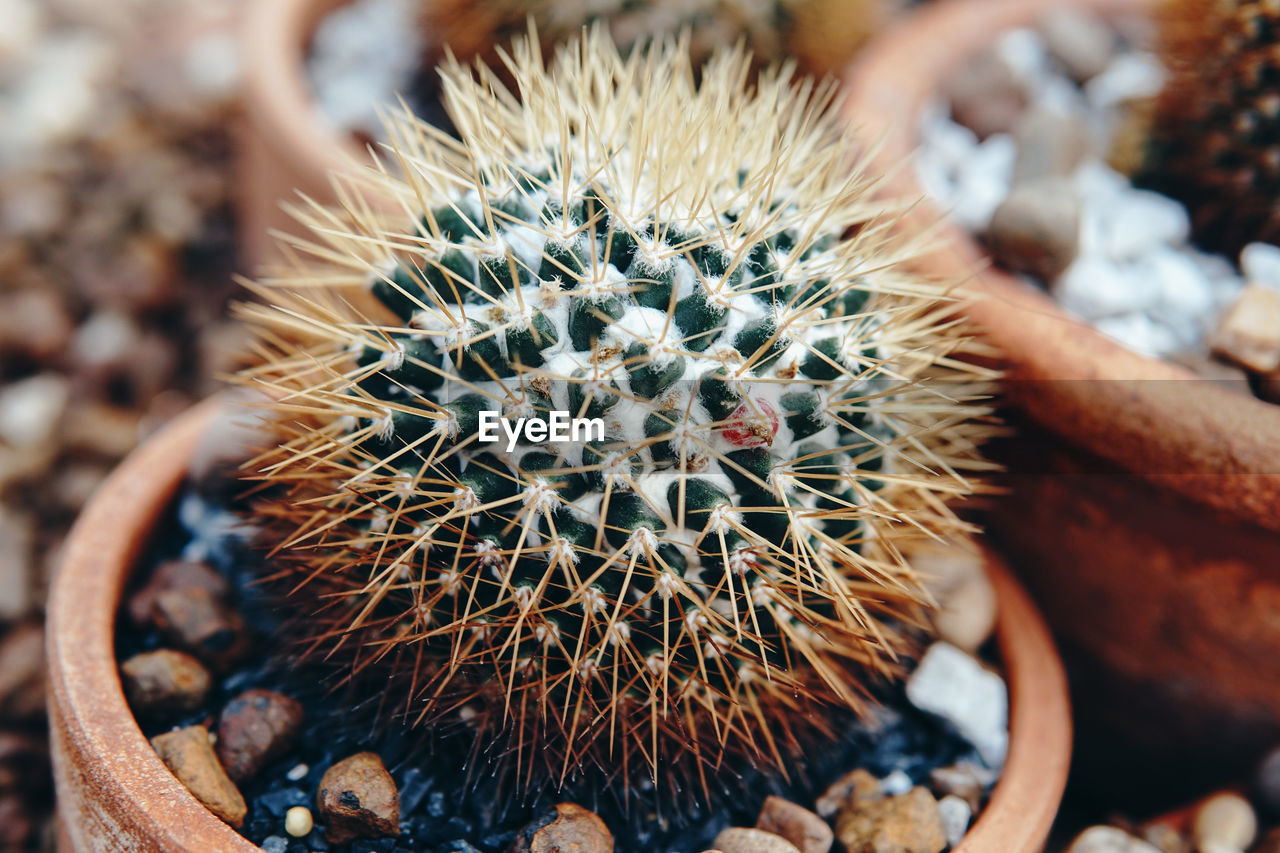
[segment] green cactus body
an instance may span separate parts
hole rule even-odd
[[[262,478],[285,488],[266,512],[283,547],[276,561],[309,578],[292,596],[327,602],[313,631],[343,637],[362,665],[385,664],[390,679],[406,686],[409,716],[437,723],[461,716],[482,741],[502,740],[530,779],[563,781],[596,766],[717,767],[725,750],[774,765],[822,720],[816,708],[861,708],[867,686],[894,671],[895,639],[925,599],[893,543],[899,537],[956,527],[942,497],[966,493],[980,407],[931,389],[924,374],[973,381],[973,370],[944,363],[957,340],[933,289],[894,270],[895,251],[872,226],[846,239],[846,229],[874,221],[863,178],[842,158],[847,146],[823,91],[765,74],[751,96],[740,89],[747,59],[734,53],[710,64],[695,87],[685,54],[671,44],[625,61],[598,30],[546,72],[526,44],[514,60],[521,106],[483,88],[457,65],[445,71],[447,103],[463,144],[402,118],[389,129],[407,178],[370,177],[372,189],[403,201],[422,227],[406,231],[368,216],[318,255],[348,258],[326,276],[298,275],[262,284],[269,305],[249,310],[268,340],[300,339],[245,375],[276,390],[285,419],[280,449],[259,461]],[[550,420],[556,412],[600,420],[600,432],[574,441],[484,437],[488,418]]]

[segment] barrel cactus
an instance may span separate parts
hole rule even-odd
[[[839,714],[864,710],[870,691],[898,674],[906,636],[922,624],[929,598],[899,550],[903,540],[958,530],[950,502],[971,492],[986,424],[980,371],[953,357],[963,344],[940,285],[915,279],[900,268],[907,250],[888,235],[893,209],[875,201],[834,103],[834,90],[772,69],[746,85],[750,60],[743,50],[716,56],[696,79],[685,46],[665,41],[625,58],[599,28],[561,50],[548,67],[532,43],[518,43],[509,62],[517,94],[455,63],[443,68],[444,96],[458,139],[405,115],[389,122],[388,166],[342,183],[343,210],[300,209],[314,239],[291,247],[291,267],[254,285],[261,300],[244,311],[258,331],[257,360],[242,379],[267,391],[278,443],[249,466],[262,488],[255,516],[274,549],[267,570],[287,596],[304,648],[395,695],[396,712],[420,731],[460,731],[522,786],[557,785],[589,775],[706,783],[734,757],[776,768]]]
[[[1252,241],[1280,242],[1280,89],[1280,5],[1256,0],[1166,0],[1159,7],[1161,51],[1171,76],[1155,107],[1147,162],[1140,176],[1141,182],[1186,203],[1199,241],[1210,248],[1233,252]]]

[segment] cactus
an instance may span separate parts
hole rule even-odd
[[[458,57],[484,56],[492,65],[494,48],[525,32],[531,19],[548,47],[566,42],[588,25],[603,21],[624,55],[653,37],[670,36],[687,29],[694,66],[698,69],[714,50],[743,40],[759,64],[790,57],[796,58],[803,71],[817,75],[838,74],[854,54],[883,24],[899,4],[898,0],[644,0],[578,0],[571,2],[540,0],[426,0],[422,8],[424,27],[436,43],[449,46]]]
[[[292,267],[254,286],[262,301],[243,310],[258,331],[257,362],[241,378],[267,391],[279,442],[249,466],[264,490],[256,508],[274,581],[286,592],[304,648],[389,686],[408,722],[463,731],[526,787],[587,777],[707,780],[737,757],[777,769],[837,714],[866,709],[869,693],[892,678],[929,601],[898,547],[910,537],[943,536],[961,527],[948,502],[971,492],[986,424],[981,371],[953,358],[962,341],[941,288],[901,270],[907,249],[887,233],[896,208],[874,202],[827,85],[792,81],[786,68],[765,72],[746,89],[750,58],[741,50],[716,56],[696,84],[685,46],[664,41],[625,59],[599,27],[560,51],[548,70],[535,46],[519,41],[509,62],[519,96],[453,62],[443,68],[445,101],[459,140],[406,115],[389,122],[391,167],[341,182],[345,210],[297,209],[315,238],[292,246]],[[601,420],[603,432],[568,442],[481,440],[490,416],[550,418],[552,411]]]
[[[1138,178],[1139,182],[1182,201],[1189,209],[1198,242],[1209,248],[1233,253],[1251,241],[1280,241],[1280,90],[1280,5],[1268,0],[1165,0],[1159,11],[1161,53],[1171,76],[1156,104],[1146,162]]]

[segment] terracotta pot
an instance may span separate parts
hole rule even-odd
[[[219,418],[221,404],[216,398],[190,411],[132,454],[93,497],[71,534],[48,606],[49,702],[62,851],[173,851],[254,851],[258,849],[207,811],[163,766],[135,722],[123,695],[113,651],[114,623],[123,588],[149,537],[180,485],[200,438]],[[1065,678],[1048,631],[1024,592],[993,556],[988,563],[999,601],[998,642],[1009,682],[1012,726],[1008,763],[989,803],[956,853],[1031,853],[1040,849],[1061,800],[1069,761],[1071,726]]]
[[[1128,790],[1137,776],[1152,793],[1169,783],[1209,784],[1204,776],[1229,775],[1256,762],[1256,750],[1280,738],[1280,535],[1280,408],[1195,377],[1180,367],[1134,354],[1064,313],[1046,293],[988,265],[970,232],[943,221],[935,249],[919,261],[923,271],[953,278],[973,273],[962,289],[965,313],[1004,355],[1012,419],[1023,429],[1009,456],[1013,495],[999,504],[989,526],[1008,550],[1059,637],[1074,682],[1081,760],[1096,759],[1104,773],[1088,777],[1091,785]],[[919,140],[920,116],[958,65],[987,46],[1006,28],[1032,25],[1045,11],[1069,4],[1111,15],[1144,14],[1152,0],[943,0],[914,13],[875,43],[848,75],[847,116],[883,143],[877,157],[894,171],[889,191],[912,199],[924,195],[908,161]],[[942,214],[925,202],[913,211],[904,227],[915,230],[937,224]],[[1189,761],[1197,761],[1197,774],[1173,773]]]
[[[276,248],[268,233],[271,228],[300,235],[302,229],[280,208],[281,201],[297,199],[296,191],[325,202],[334,200],[327,174],[335,170],[348,170],[370,161],[367,152],[325,119],[314,102],[305,73],[305,50],[324,15],[350,0],[273,0],[248,4],[243,22],[242,47],[244,70],[245,124],[240,128],[239,171],[240,198],[238,214],[243,256],[253,265],[271,258]]]

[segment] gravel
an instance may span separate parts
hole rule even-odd
[[[379,730],[370,719],[379,697],[356,703],[341,691],[331,692],[325,674],[285,662],[273,608],[251,585],[257,553],[246,548],[238,529],[222,521],[230,514],[222,496],[188,489],[176,499],[173,516],[134,582],[132,597],[154,593],[147,576],[163,565],[167,576],[191,580],[193,569],[173,561],[180,555],[192,559],[192,542],[231,584],[235,605],[253,631],[256,653],[216,681],[206,704],[176,723],[187,727],[217,717],[230,700],[247,690],[264,687],[298,699],[306,711],[297,743],[239,786],[248,807],[241,833],[264,848],[285,840],[288,853],[329,850],[356,853],[399,850],[503,853],[519,829],[554,802],[571,801],[600,814],[617,840],[617,852],[673,853],[703,850],[727,827],[753,825],[765,796],[772,794],[810,805],[834,780],[856,767],[865,768],[883,791],[910,791],[913,785],[931,786],[936,770],[973,766],[979,780],[974,795],[979,801],[997,776],[975,766],[992,761],[990,744],[982,744],[988,762],[966,738],[989,730],[981,726],[965,732],[942,715],[913,708],[904,685],[880,689],[875,715],[868,721],[843,720],[839,739],[807,754],[813,758],[803,767],[792,765],[790,782],[745,768],[740,779],[727,781],[710,809],[670,789],[652,800],[658,809],[625,809],[606,789],[592,782],[577,784],[557,795],[544,794],[525,801],[514,798],[484,773],[468,773],[468,745],[442,737],[428,743],[395,725]],[[400,835],[395,839],[365,839],[342,845],[326,841],[320,812],[315,813],[316,825],[304,838],[289,837],[285,826],[290,809],[315,807],[315,793],[324,773],[336,762],[364,750],[378,753],[393,778],[400,797]],[[115,651],[122,660],[168,642],[159,630],[120,619]],[[143,719],[143,731],[150,737],[164,729]],[[961,669],[981,668],[973,657],[953,649],[971,663]]]
[[[931,106],[921,118],[922,144],[915,163],[924,190],[958,222],[989,244],[995,258],[1049,290],[1064,308],[1139,354],[1156,357],[1209,352],[1208,341],[1220,319],[1248,281],[1280,288],[1280,248],[1257,243],[1246,247],[1239,259],[1206,254],[1189,241],[1189,214],[1178,201],[1137,187],[1107,162],[1134,104],[1159,92],[1165,78],[1159,61],[1098,19],[1063,9],[1035,29],[1017,29],[1001,35],[992,49],[971,62],[992,80],[991,63],[1002,64],[1025,105],[1007,131],[981,135],[953,118],[970,114],[985,95],[963,84]],[[1029,257],[1024,241],[1028,218],[1057,230],[1044,234],[1044,255]],[[1075,202],[1052,197],[1028,182],[1044,179],[1046,171],[1067,180]],[[1018,216],[995,216],[1001,206],[1017,198]],[[1007,81],[985,93],[988,98],[1008,100]],[[1086,144],[1082,157],[1072,149],[1078,133]],[[1081,50],[1086,33],[1095,33],[1088,52]],[[1097,32],[1112,32],[1113,38],[1099,41]],[[1074,238],[1072,257],[1062,255]]]
[[[333,125],[374,138],[382,137],[378,108],[395,105],[398,95],[406,93],[427,49],[418,19],[420,4],[414,0],[356,0],[327,15],[317,28],[307,61],[307,70],[318,109]]]

